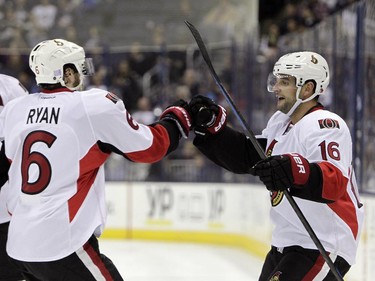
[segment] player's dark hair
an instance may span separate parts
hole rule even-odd
[[[74,73],[78,73],[78,71],[75,65],[71,63],[67,63],[69,64],[65,64],[63,67],[63,69],[64,73],[67,68],[71,68],[74,72]]]
[[[42,83],[37,85],[39,86],[39,87],[45,90],[53,90],[58,89],[63,87],[60,83],[52,84],[48,84]]]

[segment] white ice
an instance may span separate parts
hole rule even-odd
[[[249,254],[248,252],[240,249],[222,246],[217,246],[202,244],[163,242],[132,240],[116,240],[100,239],[99,244],[102,253],[112,260],[126,281],[217,281],[256,281],[262,265],[262,260]]]

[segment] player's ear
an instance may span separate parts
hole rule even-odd
[[[315,85],[314,84],[312,81],[307,81],[302,88],[300,96],[302,100],[304,100],[310,97],[310,96],[314,94]]]

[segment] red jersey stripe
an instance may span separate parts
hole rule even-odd
[[[79,177],[77,181],[77,192],[73,197],[68,200],[69,219],[70,223],[74,218],[86,197],[96,177],[99,168],[105,161],[108,158],[109,154],[102,152],[99,148],[96,143],[80,161],[80,173]]]
[[[125,154],[127,158],[135,162],[144,163],[153,163],[158,161],[162,159],[167,153],[170,143],[169,135],[165,127],[159,125],[154,126],[150,128],[153,136],[153,140],[152,144],[148,149],[141,151],[133,152]]]
[[[328,162],[323,162],[319,164],[323,174],[323,191],[322,197],[336,202],[328,204],[328,205],[350,228],[353,234],[354,238],[356,238],[358,234],[359,229],[355,206],[348,193],[347,190],[348,179],[344,176],[340,170],[332,164]]]

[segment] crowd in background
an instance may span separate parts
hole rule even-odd
[[[8,48],[4,55],[0,55],[0,73],[7,74],[18,78],[31,93],[39,91],[28,65],[28,50],[46,38],[63,38],[77,43],[86,48],[88,56],[94,58],[96,73],[86,81],[87,88],[96,87],[113,92],[124,100],[127,108],[140,122],[151,123],[156,119],[164,107],[178,98],[189,100],[193,95],[202,94],[208,96],[221,103],[223,99],[209,73],[202,70],[186,67],[186,51],[171,52],[155,51],[146,52],[141,50],[141,42],[133,41],[129,51],[117,54],[110,54],[103,49],[97,53],[95,47],[104,46],[97,26],[93,26],[83,43],[77,33],[76,19],[90,15],[93,10],[102,9],[104,13],[116,0],[40,0],[36,1],[18,0],[0,0],[0,49]],[[280,36],[293,32],[300,32],[316,24],[329,15],[357,0],[293,0],[283,1],[261,0],[260,5],[260,37],[262,38],[259,53],[267,59],[272,58],[277,49]],[[223,173],[220,169],[208,162],[193,148],[191,142],[183,142],[183,145],[169,158],[175,160],[182,159],[191,161],[191,167],[196,167],[187,175],[178,173],[178,162],[169,174],[164,162],[141,169],[134,169],[134,174],[143,170],[142,175],[134,175],[134,179],[165,180],[181,180],[184,175],[192,180],[210,180],[200,167],[210,168],[212,176],[217,180],[221,177],[233,177],[233,175]],[[124,159],[114,159],[108,171],[110,179],[124,179],[122,171],[127,163],[121,161],[121,165],[113,164]],[[229,60],[219,74],[228,90],[231,91],[232,80]],[[190,0],[180,0],[185,6]],[[150,75],[149,81],[145,80],[145,73]],[[151,89],[145,87],[145,81]],[[159,37],[158,42],[164,42]],[[274,12],[270,14],[270,7]],[[106,21],[110,20],[107,14]],[[17,51],[22,49],[26,52]]]
[[[288,33],[301,32],[315,25],[323,20],[328,16],[342,10],[346,7],[359,0],[306,0],[302,1],[298,0],[286,0],[282,1],[274,0],[267,0],[265,1],[260,1],[260,11],[259,18],[261,23],[260,28],[261,39],[260,52],[266,59],[275,57],[275,53],[278,47],[280,37]]]

